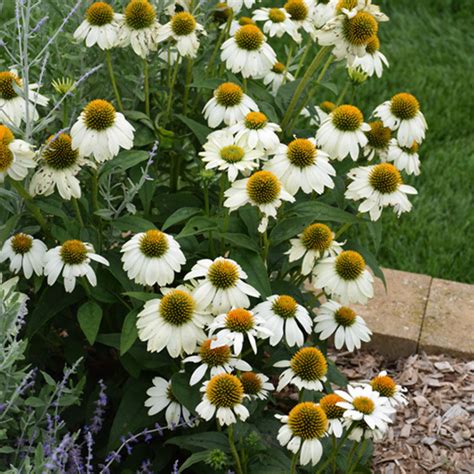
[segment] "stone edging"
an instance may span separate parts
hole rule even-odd
[[[471,358],[474,354],[474,285],[465,284],[434,278],[429,276],[388,269],[383,269],[387,285],[386,291],[381,281],[377,279],[375,285],[375,296],[367,306],[358,305],[352,306],[366,321],[374,334],[371,342],[363,347],[373,348],[390,359],[405,357],[420,351],[432,354],[442,353]]]

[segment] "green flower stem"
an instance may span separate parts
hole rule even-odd
[[[348,222],[339,228],[335,235],[334,239],[336,240],[339,236],[346,232],[353,224],[352,222]],[[356,216],[356,218],[359,218],[362,214],[360,211]]]
[[[224,32],[223,43],[229,36],[229,34],[232,21],[234,17],[233,13],[231,14],[230,14],[227,20],[226,27],[224,28]],[[225,63],[226,62],[222,61],[219,70],[219,77],[222,77],[224,73],[225,69]]]
[[[207,71],[211,73],[213,71],[214,63],[221,45],[223,42],[224,37],[226,34],[226,28],[221,29],[221,30],[212,53],[207,66]]]
[[[233,424],[231,424],[228,428],[228,436],[230,449],[234,458],[235,462],[236,474],[243,474],[240,458],[234,442],[234,433]]]
[[[72,199],[71,197],[71,202],[73,206],[77,218],[82,229],[84,226],[84,221],[83,221],[80,209],[79,204],[77,199],[73,197]]]
[[[335,451],[337,447],[337,440],[335,436],[334,435],[330,438],[332,438],[332,451]],[[332,463],[332,474],[336,474],[336,468],[337,466],[336,459],[334,456]]]
[[[334,56],[330,54],[321,71],[316,80],[315,86],[312,89],[302,102],[300,106],[288,126],[290,130],[291,130],[295,121],[299,117],[301,112],[315,93],[325,75],[327,70],[334,60]]]
[[[145,105],[145,112],[147,116],[151,119],[150,100],[149,79],[149,71],[148,62],[146,58],[143,59],[144,77],[144,83]]]
[[[281,123],[281,128],[284,130],[288,130],[287,128],[288,124],[293,117],[294,112],[300,98],[303,93],[306,89],[307,85],[311,79],[313,75],[319,66],[323,59],[329,49],[328,47],[322,47],[319,51],[311,63],[308,67],[306,71],[294,93],[286,112]]]
[[[351,465],[348,474],[352,474],[365,453],[367,440],[368,439],[364,438],[361,443],[359,452],[357,456],[355,458],[353,463],[351,457]],[[356,443],[354,443],[354,446],[356,446]]]
[[[267,261],[269,250],[270,245],[270,241],[268,238],[267,230],[265,230],[265,231],[263,234],[263,250],[262,257],[264,261],[265,265],[267,265]]]
[[[98,173],[97,169],[91,169],[92,172],[91,177],[91,195],[93,208],[94,212],[98,210],[99,208],[98,196],[99,190],[99,185],[98,181],[99,181]]]
[[[248,88],[247,82],[247,78],[245,77],[243,77],[243,88],[244,92],[247,92],[247,86]]]
[[[171,78],[171,82],[169,88],[169,92],[167,105],[165,115],[165,122],[164,127],[168,121],[170,117],[172,102],[173,98],[174,88],[176,81],[179,68],[179,59],[178,57],[173,67],[173,70]]]
[[[185,116],[187,115],[190,86],[192,76],[193,60],[190,58],[187,59],[186,75],[184,88],[183,109],[183,115]]]
[[[304,63],[307,55],[310,50],[312,45],[314,44],[310,37],[298,63],[298,65],[296,71],[294,75],[295,79],[298,78],[299,74],[300,73]]]
[[[349,81],[347,81],[338,98],[335,105],[338,106],[341,104],[351,84],[351,82]]]
[[[289,71],[289,67],[291,63],[293,57],[294,49],[294,42],[291,42],[289,49],[288,54],[287,60],[285,66],[285,72],[287,72]]]
[[[42,214],[41,210],[34,204],[32,196],[28,192],[20,182],[10,179],[12,186],[23,199],[26,206],[32,215],[40,225],[44,233],[48,236],[50,236],[48,225],[46,220]]]
[[[340,450],[344,444],[349,435],[355,427],[356,425],[357,424],[353,423],[352,424],[342,437],[336,447],[331,453],[331,454],[321,466],[315,472],[315,474],[322,474],[328,465],[333,463],[333,462],[337,457],[337,455]]]
[[[111,58],[111,54],[109,49],[105,50],[106,56],[106,61],[109,74],[111,83],[115,96],[119,110],[123,113],[124,110],[120,94],[117,85],[114,72]]]
[[[292,458],[292,462],[290,470],[290,474],[296,474],[297,470],[296,469],[298,461],[298,452],[295,452]]]

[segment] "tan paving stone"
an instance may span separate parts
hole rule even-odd
[[[387,284],[387,292],[380,280],[376,279],[374,288],[376,296],[366,305],[351,305],[363,317],[374,334],[370,343],[363,346],[367,348],[373,348],[391,360],[400,357],[404,357],[416,353],[422,323],[432,279],[430,276],[388,269],[384,269],[384,273]]]
[[[445,353],[465,356],[474,354],[474,285],[460,283],[439,279],[433,279],[427,306],[420,339],[419,349],[431,353]]]

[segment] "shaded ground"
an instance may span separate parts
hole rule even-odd
[[[445,356],[430,356],[419,354],[392,363],[386,362],[382,356],[375,353],[361,352],[356,354],[350,353],[331,353],[331,357],[349,378],[357,380],[369,378],[375,375],[381,370],[385,369],[401,384],[408,388],[409,405],[397,413],[396,421],[389,431],[383,442],[376,445],[374,472],[380,474],[445,473],[468,474],[474,472],[474,419],[472,415],[474,411],[474,362]]]

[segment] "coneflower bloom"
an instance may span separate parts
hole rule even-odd
[[[14,273],[19,273],[22,269],[25,278],[29,279],[34,273],[39,276],[43,275],[43,271],[45,260],[45,256],[47,249],[46,245],[39,239],[34,239],[31,235],[24,233],[17,233],[6,240],[0,251],[0,263],[9,260],[9,270]]]
[[[95,261],[104,265],[109,266],[109,262],[103,257],[95,253],[93,246],[89,243],[83,242],[79,240],[67,240],[61,245],[47,251],[45,255],[45,261],[44,274],[47,278],[48,285],[53,285],[62,273],[66,292],[72,292],[75,287],[77,278],[85,276],[91,286],[97,286],[97,277],[91,265],[91,261]]]
[[[276,54],[270,45],[266,42],[265,37],[258,27],[253,25],[245,25],[235,32],[234,36],[225,41],[222,46],[221,60],[225,63],[227,68],[234,73],[241,73],[244,78],[252,77],[257,78],[266,72],[270,71],[276,61]]]
[[[19,95],[17,88],[23,89],[23,81],[19,78],[16,69],[9,70],[0,72],[0,123],[10,124],[19,128],[22,121],[26,120],[28,108],[29,119],[33,121],[38,120],[39,115],[36,109],[36,105],[45,106],[49,103],[49,99],[37,92],[39,85],[34,83],[28,85],[28,98],[26,99],[21,95]]]
[[[103,50],[110,49],[116,46],[117,42],[119,21],[123,19],[122,15],[114,13],[112,6],[102,1],[98,1],[91,4],[87,9],[84,21],[79,26],[74,33],[74,38],[78,40],[85,41],[86,46],[90,48],[96,44]]]
[[[361,212],[368,212],[371,220],[375,221],[380,218],[383,208],[389,206],[393,207],[398,216],[404,212],[409,212],[413,206],[406,195],[417,194],[416,189],[411,186],[404,184],[399,171],[395,166],[389,163],[380,163],[380,164],[364,167],[360,167],[353,169],[348,173],[348,177],[352,180],[345,193],[345,197],[356,201],[363,200],[357,209]]]
[[[51,136],[43,148],[38,158],[38,166],[31,180],[29,189],[32,195],[43,195],[47,196],[52,194],[56,188],[62,198],[68,200],[72,198],[80,199],[81,195],[81,191],[80,182],[77,176],[83,165],[94,166],[94,164],[83,157],[77,149],[72,149],[72,140],[69,134],[63,133]]]
[[[35,153],[33,150],[33,146],[24,140],[16,139],[14,135],[8,127],[0,124],[0,183],[4,182],[6,175],[16,181],[22,181],[27,175],[29,169],[35,168],[36,164],[34,160]]]
[[[128,150],[133,147],[134,133],[135,129],[125,118],[123,114],[116,111],[114,107],[110,102],[101,99],[97,99],[88,103],[81,113],[75,124],[71,127],[72,149],[78,149],[82,156],[88,157],[92,155],[99,162],[108,161],[118,154],[121,148]]]

